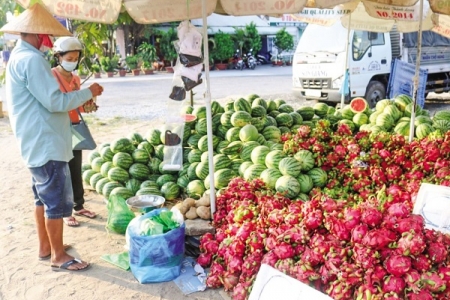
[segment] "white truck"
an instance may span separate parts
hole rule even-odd
[[[348,30],[342,26],[340,22],[328,27],[310,24],[306,28],[298,44],[293,61],[293,93],[300,98],[328,102],[341,102],[341,96],[340,90],[343,83],[345,71],[345,59]],[[386,97],[392,61],[397,58],[415,65],[417,53],[417,33],[399,33],[395,28],[390,32],[382,33],[352,30],[349,37],[348,62],[350,89],[346,102],[355,97],[364,97],[372,107],[380,100]],[[450,40],[430,31],[423,31],[421,68],[428,70],[427,84],[425,96],[430,92],[442,93],[450,90]]]

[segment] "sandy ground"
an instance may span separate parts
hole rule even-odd
[[[85,191],[86,207],[98,213],[98,217],[92,220],[79,217],[82,226],[75,228],[64,227],[64,241],[74,246],[69,252],[73,256],[92,262],[93,266],[89,271],[81,273],[57,273],[52,271],[49,262],[39,262],[37,256],[37,239],[33,214],[34,209],[30,175],[19,154],[16,141],[11,131],[8,118],[0,118],[0,198],[3,208],[0,212],[0,300],[32,299],[34,300],[47,299],[168,299],[172,300],[185,299],[221,300],[228,298],[219,290],[209,290],[185,296],[173,282],[140,285],[130,272],[125,272],[99,258],[104,254],[120,253],[124,251],[124,236],[113,234],[108,235],[105,229],[107,210],[102,198],[94,192]],[[127,136],[129,132],[145,133],[149,126],[154,126],[161,121],[141,122],[117,118],[96,123],[91,128],[98,144],[111,141],[115,137]]]

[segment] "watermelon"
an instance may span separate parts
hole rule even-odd
[[[415,126],[417,126],[424,123],[432,124],[432,121],[430,117],[424,115],[420,115],[416,117],[414,122]]]
[[[297,178],[298,181],[300,185],[300,193],[308,194],[312,189],[314,186],[314,184],[312,178],[306,174],[300,174]]]
[[[286,104],[286,101],[280,98],[278,98],[274,100],[274,102],[277,108],[278,109],[281,105]]]
[[[432,132],[434,131],[433,127],[429,124],[428,123],[424,123],[419,125],[415,128],[415,135],[418,139],[422,139],[426,137]]]
[[[243,146],[242,142],[238,141],[233,141],[225,148],[221,150],[222,154],[229,155],[238,155],[241,151]]]
[[[269,113],[269,117],[270,116],[274,118],[280,114],[280,112],[276,110],[272,111]]]
[[[276,182],[282,175],[278,169],[273,168],[269,168],[262,171],[262,173],[260,175],[261,178],[268,188],[273,189],[275,189]]]
[[[179,177],[178,176],[177,183],[183,190],[185,190],[190,181],[188,175],[184,175]]]
[[[235,174],[232,170],[228,169],[221,169],[219,170],[214,172],[214,187],[218,189],[227,187],[232,178],[236,177],[235,176]]]
[[[230,169],[231,169],[236,173],[234,174],[239,174],[239,170],[240,166],[245,162],[241,159],[235,159],[231,161],[231,165]]]
[[[289,113],[287,114],[294,112],[294,111],[293,107],[287,104],[283,104],[278,107],[278,111],[281,113]]]
[[[108,171],[112,168],[114,167],[113,163],[109,161],[108,161],[104,163],[103,163],[100,170],[100,174],[104,177],[107,177],[108,175]]]
[[[214,166],[215,170],[226,169],[230,168],[232,164],[232,161],[226,155],[222,154],[216,154],[213,159]]]
[[[141,187],[142,182],[141,181],[137,179],[132,178],[126,182],[125,187],[132,191],[135,194]]]
[[[253,141],[248,141],[250,142],[243,143],[243,145],[242,149],[240,153],[240,158],[245,161],[251,161],[251,154],[255,147],[259,146],[261,145],[257,142]]]
[[[364,113],[360,112],[355,114],[352,120],[358,127],[360,127],[365,124],[368,124],[369,122],[369,117]]]
[[[124,187],[117,187],[111,190],[113,191],[110,192],[110,196],[113,195],[119,196],[120,197],[126,200],[127,199],[133,197],[135,194],[131,191],[128,189]]]
[[[253,165],[254,164],[250,161],[244,161],[239,167],[238,172],[241,177],[244,177],[244,172],[245,174],[246,169]]]
[[[256,94],[249,94],[246,98],[249,103],[251,103],[255,100],[258,99],[260,99],[258,95]]]
[[[134,150],[131,156],[132,156],[134,162],[139,163],[147,164],[148,163],[150,158],[147,151],[143,149],[137,149],[135,150]]]
[[[409,104],[405,107],[404,116],[409,117],[411,117],[411,115],[413,107],[413,103],[412,103],[410,104]],[[416,108],[415,115],[418,116],[422,114],[423,112],[422,108],[421,107],[417,105]]]
[[[310,200],[309,196],[307,194],[299,193],[297,197],[297,199],[299,199],[301,201],[305,202]]]
[[[221,125],[226,126],[224,127],[230,128],[232,127],[231,120],[231,118],[234,112],[234,110],[230,110],[232,111],[228,111],[222,114],[220,120]]]
[[[225,112],[230,111],[234,111],[234,101],[235,100],[231,99],[227,101],[224,107]]]
[[[320,168],[311,168],[307,173],[307,175],[311,178],[314,185],[314,187],[324,187],[326,184],[328,179],[327,174],[327,172],[326,172]]]
[[[301,125],[303,123],[303,119],[301,115],[299,113],[295,112],[292,112],[288,114],[292,117],[293,121],[293,125]]]
[[[291,132],[291,129],[288,127],[284,126],[280,126],[278,127],[280,131],[282,136]]]
[[[250,124],[251,122],[252,117],[251,117],[250,113],[249,113],[245,111],[237,111],[233,113],[230,120],[233,127],[243,127],[247,124]]]
[[[204,106],[198,106],[193,109],[192,114],[197,118],[197,122],[201,119],[205,119],[206,117],[206,107]]]
[[[345,119],[343,119],[337,122],[338,125],[344,125],[348,126],[351,131],[354,132],[356,128],[355,122],[354,124],[353,121]]]
[[[254,101],[252,103],[252,108],[258,106],[262,106],[265,110],[266,112],[268,107],[268,106],[266,101],[262,98],[256,98],[258,99],[254,99]]]
[[[222,125],[219,125],[215,133],[215,134],[223,140],[226,138],[226,134],[229,129],[229,128]]]
[[[143,188],[139,189],[136,193],[136,196],[143,195],[153,195],[162,196],[162,195],[161,191],[157,188],[151,187],[145,187],[147,188]]]
[[[189,183],[186,188],[186,191],[189,197],[196,199],[200,199],[205,191],[205,187],[203,182],[200,180],[194,180],[190,182]]]
[[[270,151],[270,149],[266,146],[261,145],[254,148],[251,153],[251,159],[254,164],[258,164],[265,165],[265,159],[267,155]]]
[[[87,170],[92,170],[91,164],[89,163],[83,163],[81,168],[81,172],[83,172]]]
[[[111,147],[104,147],[98,152],[100,152],[100,156],[104,161],[108,161],[111,162],[113,158],[114,154],[110,148]]]
[[[246,112],[250,114],[251,112],[251,106],[250,102],[243,98],[238,98],[240,99],[235,100],[234,105],[234,111],[237,112],[242,111]]]
[[[264,129],[266,121],[264,116],[260,118],[252,118],[251,121],[251,125],[252,125],[256,128],[258,132],[262,131]]]
[[[100,172],[101,168],[101,167],[105,161],[100,157],[95,157],[97,158],[94,158],[91,164],[92,170],[94,170],[96,172]]]
[[[114,166],[117,167],[119,167],[125,169],[129,169],[129,168],[133,163],[134,161],[131,155],[127,153],[123,152],[120,152],[115,154],[112,161]]]
[[[275,186],[275,188],[277,192],[282,194],[286,197],[288,198],[293,199],[300,193],[300,184],[296,178],[292,176],[288,175],[284,175],[277,179]]]
[[[99,151],[103,148],[105,147],[109,147],[110,145],[110,143],[103,143],[97,146],[97,151]]]
[[[389,105],[384,108],[383,113],[387,113],[387,114],[391,115],[394,120],[395,121],[399,120],[402,116],[403,115],[401,111],[398,109],[396,105]]]
[[[224,110],[222,106],[215,100],[211,102],[211,107],[212,115],[216,115],[224,112]]]
[[[442,120],[433,120],[433,125],[432,123],[433,128],[437,129],[438,130],[442,133],[444,133],[450,130],[450,121],[444,120],[440,119]]]
[[[209,136],[205,135],[198,141],[198,149],[203,152],[209,151],[208,150],[208,137]],[[215,149],[218,145],[220,141],[220,139],[216,136],[213,135],[212,138],[213,149]]]
[[[162,185],[161,190],[162,195],[164,196],[166,200],[173,200],[179,197],[180,193],[180,187],[174,182],[167,182]]]
[[[100,179],[105,178],[99,173],[95,173],[97,174],[93,174],[90,178],[89,181],[89,185],[93,188],[95,189],[97,183]]]
[[[208,162],[200,162],[197,166],[195,172],[198,178],[204,180],[209,173],[209,166]]]
[[[200,162],[194,162],[193,164],[192,162],[188,169],[187,174],[190,180],[194,180],[199,178],[198,177],[196,174],[196,168]]]
[[[94,174],[98,174],[98,172],[95,172],[95,171],[91,169],[92,170],[87,170],[82,173],[82,179],[84,182],[85,183],[89,185],[90,183],[90,179]]]
[[[356,114],[358,113],[362,113],[366,111],[369,105],[365,99],[360,97],[355,97],[357,98],[352,99],[349,105],[352,112]]]
[[[328,110],[328,105],[324,103],[319,103],[321,102],[317,103],[313,106],[313,107],[315,115],[320,116],[318,117],[322,118],[327,114]]]
[[[198,149],[193,149],[189,152],[188,157],[188,161],[189,163],[200,162],[201,160],[202,151],[201,151]]]
[[[117,187],[123,187],[120,183],[113,181],[109,181],[103,186],[102,191],[102,195],[107,199],[108,199],[113,189]]]
[[[395,121],[393,117],[389,114],[383,112],[379,115],[378,116],[375,124],[383,128],[387,131],[391,130],[391,129],[394,125]]]
[[[270,116],[266,116],[265,119],[264,127],[265,125],[265,127],[269,126],[273,126],[277,127],[278,123],[277,125],[276,119]]]
[[[137,149],[140,149],[146,151],[149,157],[154,153],[154,147],[147,141],[143,141],[138,145]]]
[[[255,141],[258,139],[258,131],[255,126],[251,125],[250,123],[239,129],[239,137],[242,142]]]
[[[233,127],[229,129],[226,134],[226,140],[230,142],[237,141],[241,140],[240,139],[239,136],[240,129],[242,128],[238,127]]]
[[[274,126],[268,126],[263,129],[262,134],[267,141],[272,141],[279,142],[281,138],[281,133],[280,129]]]
[[[433,121],[441,120],[450,121],[450,111],[446,110],[443,110],[436,112],[433,117]]]
[[[209,152],[204,152],[201,154],[200,161],[201,162],[207,162],[209,157]],[[214,155],[217,153],[212,154]]]
[[[315,113],[313,108],[311,107],[302,107],[296,110],[296,112],[302,116],[303,120],[307,121],[312,119],[313,118]]]
[[[398,122],[393,131],[398,134],[402,135],[406,137],[408,137],[410,133],[410,122]]]
[[[378,111],[383,112],[386,107],[390,105],[393,105],[393,101],[392,101],[389,99],[385,99],[381,100],[376,103],[375,110]]]
[[[286,157],[286,155],[283,151],[279,150],[271,150],[266,156],[265,161],[265,166],[266,164],[267,168],[271,168],[278,169],[280,161],[284,158]]]
[[[289,175],[295,177],[297,177],[300,173],[302,165],[294,158],[292,157],[286,157],[280,160],[278,168],[282,175]]]
[[[277,121],[278,126],[282,126],[291,127],[293,124],[293,120],[292,116],[288,113],[280,113],[275,117],[276,123]]]
[[[258,138],[256,142],[262,145],[267,142],[265,138],[262,134],[258,134]]]
[[[207,133],[207,119],[202,119],[198,120],[195,126],[196,133],[202,136],[206,135]]]
[[[146,180],[150,174],[150,170],[148,166],[147,168],[147,165],[140,163],[135,163],[130,166],[129,171],[128,171],[131,177],[140,180]]]
[[[196,124],[197,117],[193,115],[186,111],[186,114],[183,115],[185,122],[185,126],[191,128],[191,129],[195,127],[195,122]],[[192,108],[191,106],[190,108]]]
[[[277,109],[277,105],[273,100],[269,100],[265,103],[267,103],[267,111],[269,114],[272,110],[273,111]]]
[[[98,157],[101,157],[99,152],[96,150],[94,150],[90,152],[88,156],[88,162],[91,164],[94,159]]]
[[[300,163],[300,167],[301,171],[305,171],[306,172],[310,170],[314,167],[315,161],[313,154],[313,153],[307,150],[299,150],[294,156],[295,159]]]
[[[369,117],[369,122],[372,124],[376,124],[376,118],[383,112],[375,111],[374,112],[373,111]]]
[[[230,142],[226,140],[220,142],[219,143],[216,148],[216,152],[218,153],[222,153],[222,149],[223,149],[229,146]]]
[[[153,187],[159,189],[159,186],[156,181],[150,180],[146,180],[141,183],[140,188],[146,188]]]
[[[176,182],[176,177],[174,175],[170,174],[164,174],[160,176],[159,176],[156,182],[159,188],[160,188],[167,182]]]
[[[412,98],[406,95],[400,95],[394,98],[394,103],[401,112],[404,112],[407,105],[411,103],[412,103]]]
[[[244,172],[244,176],[243,174],[244,179],[248,181],[252,181],[254,179],[259,178],[261,174],[266,168],[266,166],[261,164],[252,164],[254,165],[250,165]]]
[[[134,146],[138,146],[142,141],[144,141],[143,137],[138,133],[131,133],[128,137],[128,138]]]
[[[110,147],[111,151],[115,153],[124,152],[132,152],[134,149],[134,147],[130,140],[127,138],[120,138],[112,141]]]
[[[254,105],[256,106],[252,106],[251,116],[254,117],[261,117],[266,116],[267,113],[265,108],[263,106],[259,105]]]
[[[149,167],[151,173],[154,174],[159,174],[159,167],[162,162],[162,160],[158,158],[154,157],[152,158],[151,158],[147,166]]]
[[[130,176],[128,172],[124,169],[120,167],[112,167],[108,172],[108,178],[112,181],[125,182],[130,179]]]
[[[159,144],[161,145],[158,145],[154,148],[155,150],[154,158],[155,157],[159,159],[162,160],[164,159],[164,150],[165,146],[163,144]]]
[[[352,120],[355,114],[349,105],[347,106],[346,106],[340,110],[341,115],[342,119],[351,120]]]

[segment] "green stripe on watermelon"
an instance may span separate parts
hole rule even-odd
[[[173,200],[179,197],[180,193],[180,187],[174,182],[167,182],[161,187],[161,191],[166,200]]]
[[[132,165],[134,161],[131,155],[125,152],[120,152],[115,154],[112,161],[114,166],[124,168],[122,169],[127,169]]]
[[[216,189],[224,188],[227,187],[232,178],[233,178],[237,175],[230,169],[220,169],[222,170],[215,171],[214,174],[214,184]]]
[[[294,158],[300,163],[300,167],[301,171],[307,172],[313,168],[315,163],[315,159],[313,153],[307,150],[301,150],[294,154]]]
[[[215,170],[226,169],[230,168],[232,164],[232,161],[226,155],[222,154],[216,154],[213,159],[214,166]]]
[[[240,166],[238,172],[241,177],[244,177],[244,174],[247,169],[254,164],[250,161],[244,161]]]
[[[88,156],[88,161],[91,165],[92,163],[92,162],[95,158],[100,157],[100,153],[96,150],[94,150],[90,152]]]
[[[82,173],[82,178],[83,182],[89,185],[90,185],[90,179],[94,174],[98,174],[98,172],[93,171],[95,170],[89,169],[91,170],[87,170]]]
[[[190,182],[189,181],[188,187],[187,185],[186,191],[189,197],[196,199],[198,199],[202,196],[205,191],[205,187],[203,182],[200,180],[194,180]]]
[[[134,146],[137,146],[144,140],[142,136],[138,133],[131,133],[128,137],[128,138]]]
[[[119,138],[112,141],[110,147],[111,151],[115,153],[124,152],[132,152],[134,149],[135,148],[131,142],[128,138]]]
[[[107,177],[108,175],[108,171],[112,168],[114,167],[113,163],[109,161],[108,161],[104,163],[103,163],[100,170],[100,174],[104,177]]]
[[[133,163],[128,171],[129,175],[130,173],[131,178],[134,178],[140,180],[146,180],[150,174],[150,169],[146,165],[139,163]]]
[[[240,153],[240,158],[245,161],[251,161],[251,154],[254,149],[255,148],[261,145],[257,142],[253,141],[250,141],[248,142],[243,143],[243,145],[242,149]]]
[[[286,157],[280,160],[278,168],[282,175],[289,175],[295,177],[297,177],[300,173],[302,167],[301,163],[294,158],[292,157]]]
[[[105,184],[111,181],[107,178],[103,178],[98,181],[97,182],[95,186],[95,189],[97,193],[101,195],[102,194],[102,190]]]
[[[94,158],[91,164],[92,170],[94,170],[96,172],[100,172],[101,167],[105,161],[100,157],[95,157],[97,158]]]
[[[313,183],[315,187],[324,187],[327,183],[328,178],[327,174],[328,173],[320,168],[313,168],[307,172],[308,176],[311,178]]]
[[[281,194],[288,198],[293,199],[300,193],[300,184],[296,178],[292,176],[288,175],[284,175],[279,178],[276,182],[275,187],[276,191]]]
[[[251,112],[251,106],[250,102],[243,98],[238,98],[240,99],[235,100],[234,105],[234,111],[236,112],[243,111],[248,113],[249,115]]]
[[[268,188],[273,189],[275,189],[276,181],[282,176],[281,172],[277,169],[271,168],[267,168],[269,169],[265,169],[260,175],[261,178]]]
[[[108,177],[111,181],[126,182],[130,177],[129,173],[124,169],[119,167],[112,167],[108,172]]]
[[[141,183],[140,188],[153,187],[159,189],[159,187],[157,183],[155,182],[157,181],[150,180],[146,180]]]
[[[157,188],[151,187],[145,187],[147,188],[143,188],[139,189],[136,193],[136,196],[145,195],[153,195],[162,196],[162,195],[161,191]]]
[[[256,147],[252,150],[251,157],[252,162],[255,164],[265,165],[265,159],[267,155],[270,151],[270,149],[266,146],[261,145]]]
[[[132,156],[134,162],[139,163],[147,164],[149,161],[150,157],[147,151],[143,149],[137,149],[135,150],[134,150],[131,156]]]
[[[140,180],[133,178],[132,178],[126,182],[125,187],[132,191],[135,195],[140,188],[142,183]]]
[[[90,178],[89,181],[89,185],[93,188],[95,189],[96,184],[100,179],[105,178],[99,173],[95,173],[97,174],[93,174]]]
[[[113,157],[115,153],[109,148],[111,147],[104,147],[99,151],[100,153],[100,157],[105,161],[112,161]]]
[[[119,183],[114,181],[110,181],[105,184],[102,189],[102,195],[107,199],[108,199],[113,189],[117,187],[124,187]]]
[[[246,125],[246,124],[250,124],[252,118],[249,112],[243,111],[235,111],[231,117],[231,124],[235,127],[242,127]]]
[[[252,164],[254,165],[250,165],[245,171],[243,176],[245,180],[250,181],[251,181],[257,178],[260,178],[261,174],[266,168],[266,166],[261,164]]]
[[[124,187],[116,187],[111,191],[110,196],[114,196],[113,195],[123,198],[125,200],[134,196],[134,193],[128,189]]]
[[[297,177],[296,177],[300,185],[300,192],[306,194],[307,194],[311,191],[314,186],[314,184],[312,178],[306,174],[301,174]]]

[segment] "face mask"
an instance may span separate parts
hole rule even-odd
[[[63,60],[60,65],[61,65],[61,67],[65,70],[69,72],[72,72],[76,67],[78,63],[79,62],[70,62]]]
[[[50,38],[49,35],[45,34],[36,34],[36,37],[38,41],[38,49],[43,52],[45,52],[53,47],[53,43]]]

